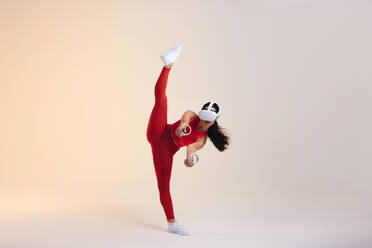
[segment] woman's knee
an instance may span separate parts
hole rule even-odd
[[[170,193],[170,190],[169,183],[163,182],[165,183],[159,183],[158,186],[158,190],[159,188],[160,195],[166,195]]]
[[[167,102],[167,98],[166,96],[164,97],[156,97],[155,102],[155,108],[159,111],[161,111],[160,116],[161,114],[163,118],[167,113],[167,109],[168,105]]]
[[[159,191],[160,199],[161,203],[163,204],[168,202],[171,198],[169,188],[168,189],[164,189]]]

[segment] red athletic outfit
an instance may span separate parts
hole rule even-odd
[[[155,104],[152,110],[147,127],[147,139],[151,146],[158,187],[159,191],[160,201],[163,207],[167,220],[174,219],[174,214],[172,201],[170,193],[170,184],[173,156],[181,147],[186,146],[194,142],[198,138],[207,135],[207,132],[199,132],[196,127],[200,117],[195,118],[188,124],[192,127],[192,131],[190,135],[179,137],[175,134],[175,131],[179,125],[181,120],[176,121],[172,124],[168,124],[167,119],[167,102],[166,89],[168,77],[170,70],[171,69],[164,66],[156,83],[154,91],[155,93]],[[189,132],[188,127],[186,132]]]

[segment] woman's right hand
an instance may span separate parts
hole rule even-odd
[[[184,133],[187,133],[187,126],[188,128],[187,124],[189,123],[183,122],[182,122],[175,131],[176,135],[180,137],[181,135],[181,129],[183,129]]]
[[[184,163],[186,166],[187,167],[192,167],[195,165],[186,158],[185,160],[184,158]]]

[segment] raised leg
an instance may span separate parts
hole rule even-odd
[[[155,103],[151,113],[147,127],[147,140],[151,143],[155,143],[159,141],[162,133],[167,125],[167,101],[166,90],[168,78],[171,66],[164,66],[158,79],[156,83],[154,91],[155,97]]]

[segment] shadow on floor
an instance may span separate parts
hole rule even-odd
[[[109,214],[109,217],[118,221],[132,224],[143,227],[162,231],[166,231],[167,230],[163,227],[162,227],[159,225],[154,224],[146,220],[138,218],[137,216],[130,216],[130,213],[121,212],[117,211],[119,212],[111,212],[111,214]],[[107,212],[106,211],[105,216],[108,216]]]

